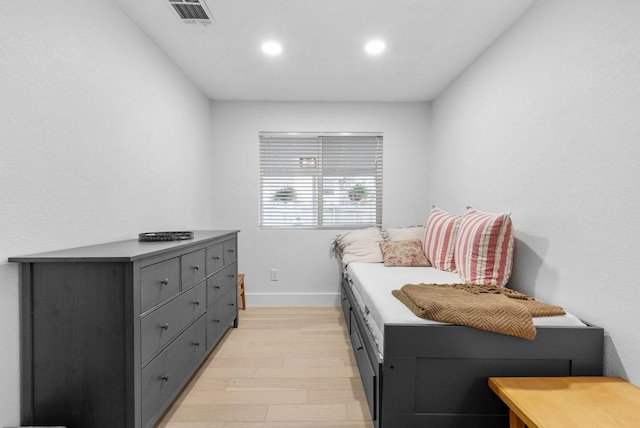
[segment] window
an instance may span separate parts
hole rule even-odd
[[[382,134],[356,133],[281,133],[261,132],[259,136],[260,146],[260,228],[315,228],[338,229],[382,225]]]

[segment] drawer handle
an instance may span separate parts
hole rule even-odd
[[[232,249],[226,250],[230,253],[234,253],[234,250]]]
[[[343,301],[347,300],[347,298],[345,297],[343,297],[342,300]]]
[[[235,306],[235,303],[228,303],[229,306]]]
[[[219,320],[214,320],[216,319],[212,320],[212,322],[218,323],[221,321]]]
[[[200,270],[199,269],[199,265],[194,265],[196,266],[192,266],[192,270],[193,269],[196,271]]]
[[[200,345],[200,343],[198,342],[194,342],[193,345],[195,347],[199,347]]]
[[[162,280],[159,282],[163,285],[168,285],[169,281],[170,280],[166,278]]]
[[[169,326],[169,324],[167,323],[163,324],[159,327],[164,330],[168,330]]]
[[[194,301],[193,304],[194,306],[198,306],[200,303],[200,301],[198,300],[196,301]]]
[[[229,274],[228,276],[229,278],[233,278],[236,276],[233,274]]]
[[[359,351],[363,349],[363,346],[359,346],[359,348],[358,346],[356,350]]]
[[[212,256],[213,260],[220,260],[220,257],[218,256],[213,256],[213,258]]]
[[[222,287],[220,286],[214,286],[212,287],[218,290]]]
[[[165,382],[167,382],[169,380],[169,376],[168,375],[164,375],[160,377],[161,380]]]

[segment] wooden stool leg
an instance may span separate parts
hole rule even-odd
[[[238,274],[238,285],[240,290],[239,294],[241,298],[242,305],[242,309],[245,310],[246,308],[245,291],[244,274]]]
[[[510,428],[526,428],[526,426],[519,416],[512,410],[510,408],[509,412]]]

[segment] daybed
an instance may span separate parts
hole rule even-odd
[[[446,427],[491,428],[508,427],[508,409],[488,387],[488,378],[499,376],[576,376],[601,375],[603,364],[603,332],[601,328],[585,324],[572,315],[533,319],[537,332],[535,339],[531,340],[489,332],[470,327],[441,323],[419,318],[391,294],[391,290],[398,289],[408,283],[460,283],[459,274],[430,267],[387,267],[380,263],[359,263],[340,264],[343,271],[341,288],[342,308],[374,425],[378,428],[442,428]]]

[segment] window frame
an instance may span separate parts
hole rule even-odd
[[[260,131],[259,136],[259,211],[258,226],[259,230],[344,230],[382,225],[383,171],[383,141],[384,137],[382,132],[276,132]],[[295,219],[287,223],[277,216],[285,214],[287,207],[275,208],[272,201],[279,191],[284,192],[280,197],[287,198],[286,189],[294,186],[285,184],[287,179],[291,180],[295,177],[301,180],[306,178],[314,181],[310,184],[301,186],[304,202],[298,204],[295,191],[291,191],[289,202],[293,201],[297,208],[290,211],[304,213]],[[365,201],[348,196],[352,202],[344,203],[345,195],[344,186],[351,186],[352,191],[357,186],[356,181],[370,191],[365,191]],[[310,156],[308,151],[286,148],[281,148],[288,144],[302,143],[312,146],[316,144],[318,151]],[[331,214],[326,208],[328,205],[343,212],[329,221]],[[279,165],[277,155],[269,154],[269,150],[278,151],[282,151]],[[276,191],[274,184],[281,180],[283,187]],[[300,170],[292,166],[298,160]],[[283,172],[276,174],[278,167]],[[309,173],[304,172],[304,168],[309,168]],[[347,155],[343,154],[346,147]],[[278,144],[282,145],[274,149]]]

